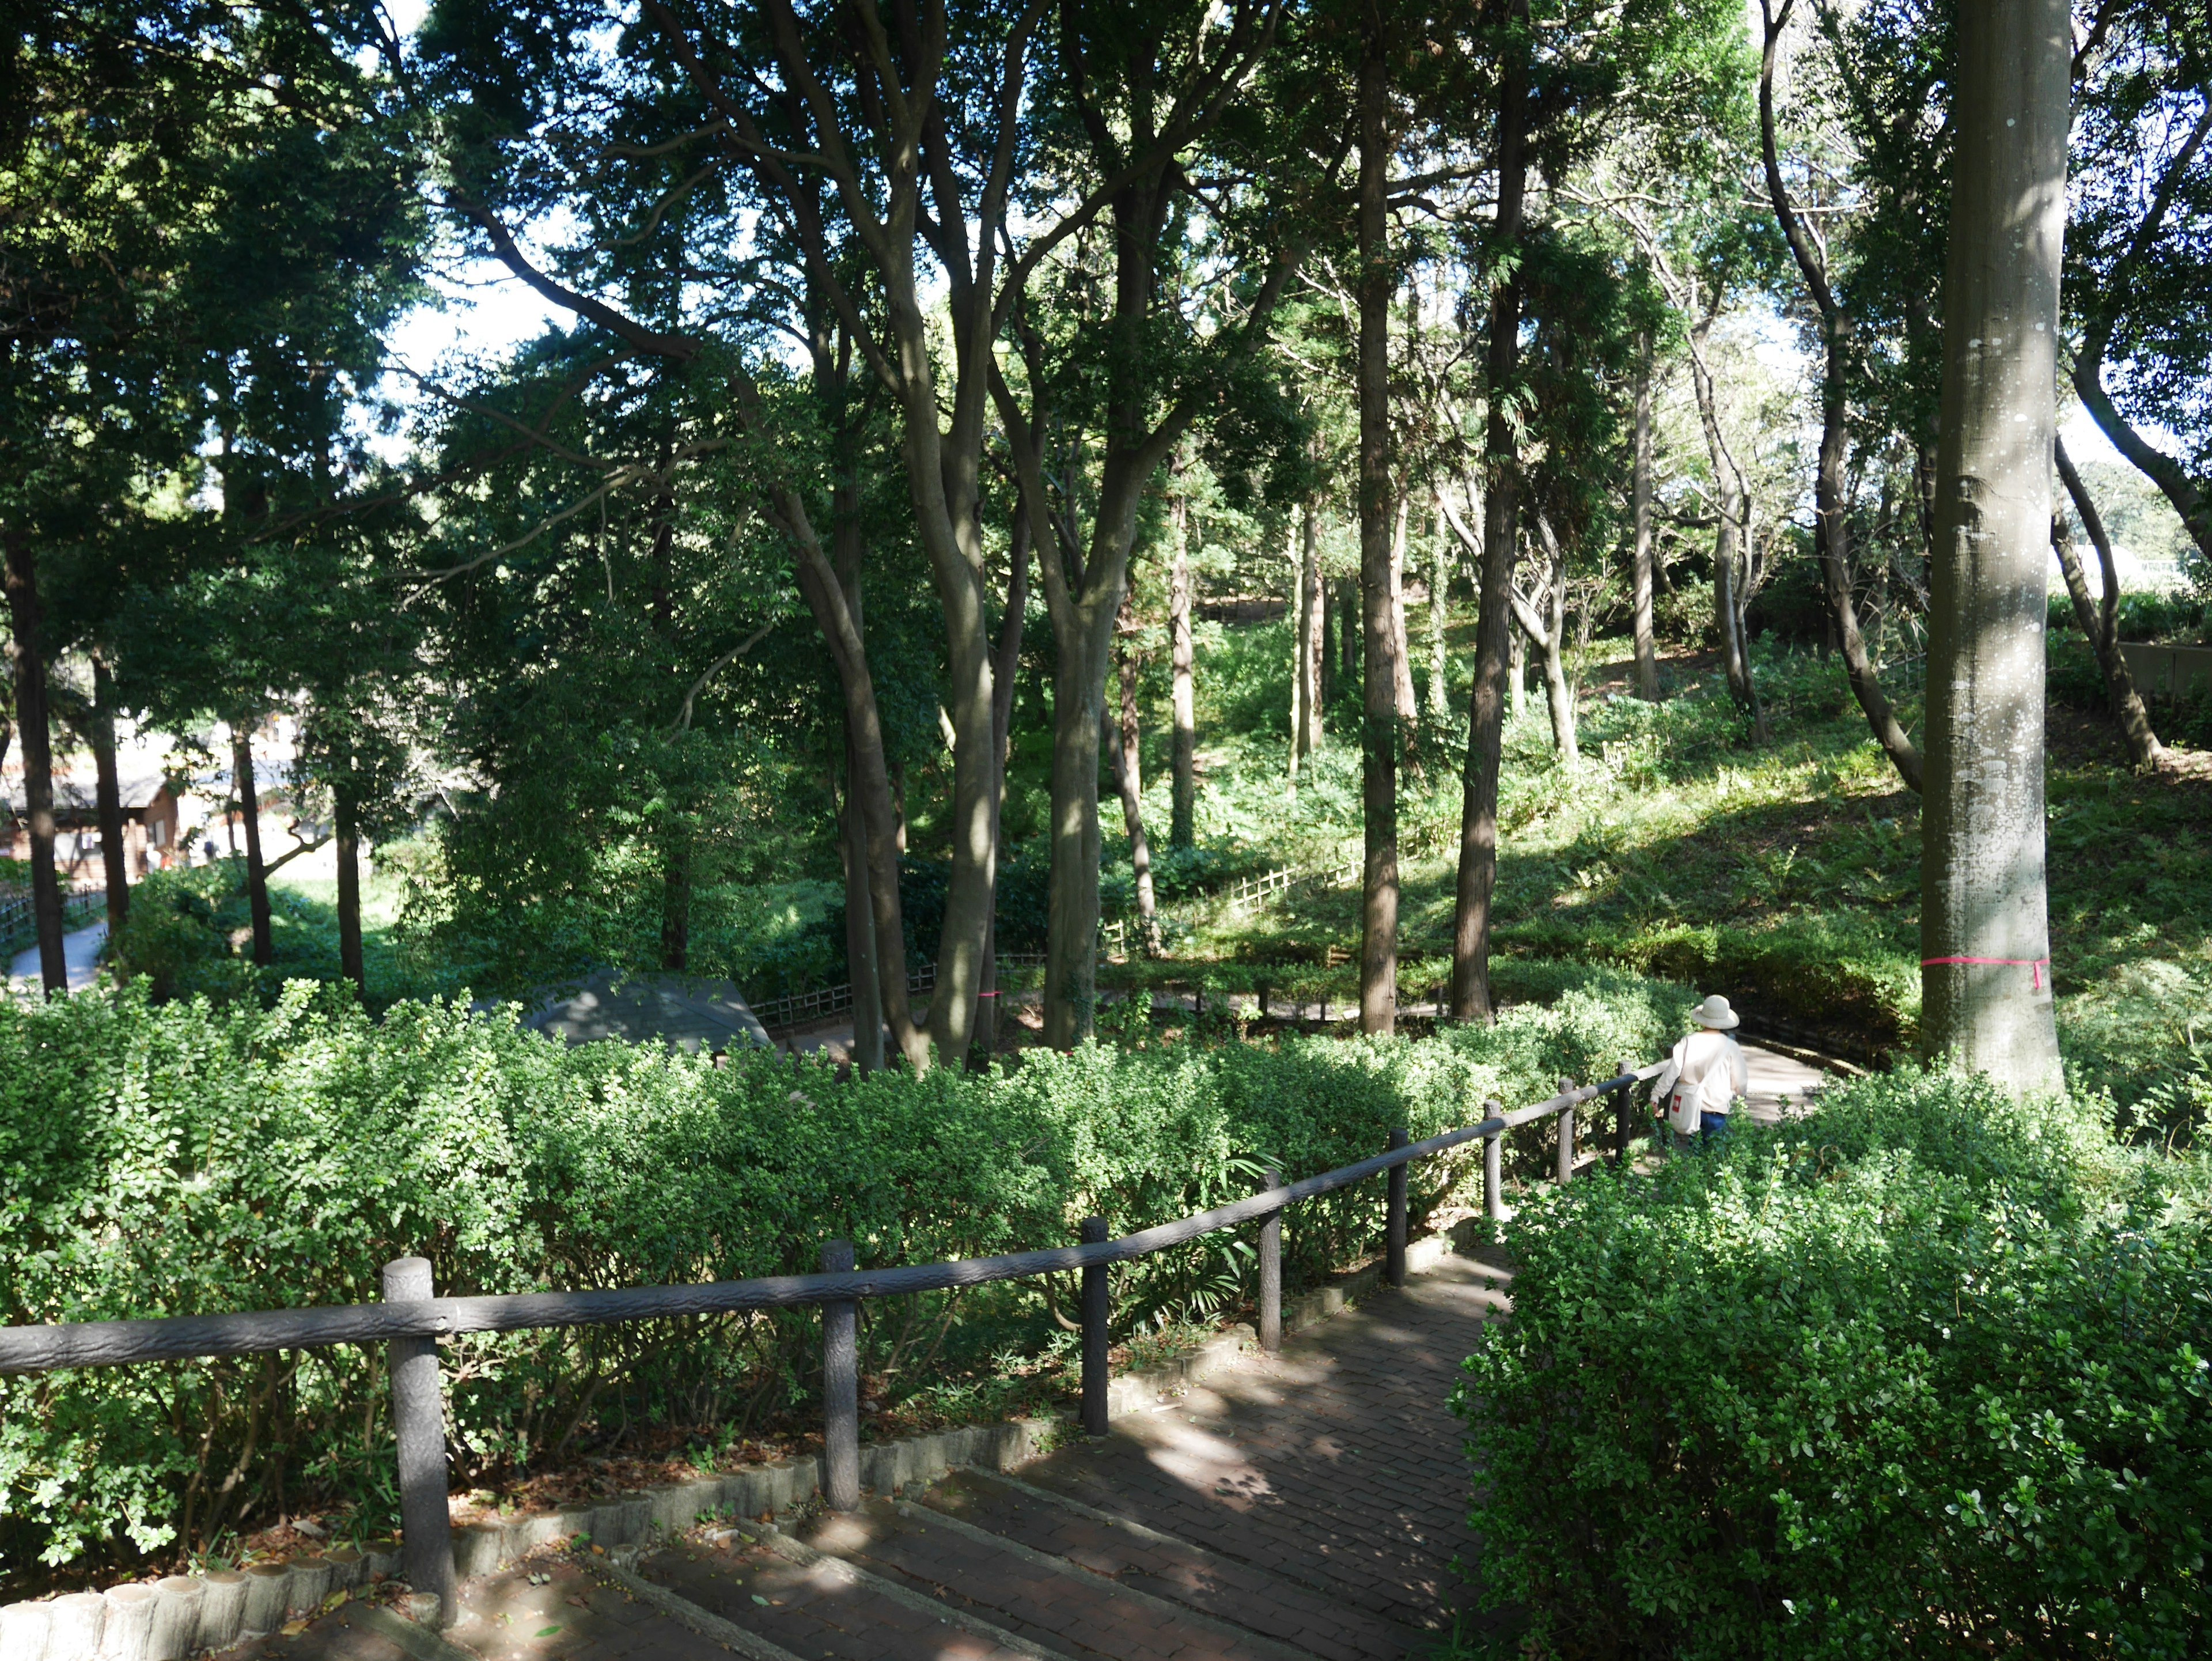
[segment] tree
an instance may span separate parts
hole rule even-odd
[[[2096,504],[2061,440],[2054,439],[2054,464],[2100,562],[2101,599],[2093,603],[2080,557],[2063,510],[2052,513],[2051,540],[2076,618],[2091,645],[2106,684],[2112,711],[2136,767],[2153,770],[2165,763],[2167,752],[2155,733],[2118,643],[2118,578],[2111,542]]]
[[[1399,895],[1397,810],[1401,653],[1389,408],[1389,309],[1395,285],[1387,236],[1394,141],[1389,80],[1393,46],[1390,9],[1373,3],[1364,9],[1356,75],[1359,160],[1357,215],[1358,491],[1363,642],[1361,757],[1364,838],[1360,1013],[1362,1031],[1387,1033],[1395,1030]]]
[[[2212,557],[2212,428],[2201,392],[2212,372],[2212,301],[2201,278],[2212,243],[2212,173],[2204,148],[2212,131],[2212,24],[2201,8],[2168,6],[2154,0],[2105,0],[2070,64],[2076,83],[2075,225],[2069,240],[2065,301],[2075,348],[2069,380],[2083,405],[2117,450],[2165,494],[2203,556]],[[2182,453],[2172,455],[2139,430],[2146,423],[2162,425],[2176,436]]]
[[[1529,216],[1531,187],[1565,180],[1572,164],[1589,156],[1607,131],[1620,125],[1665,125],[1664,110],[1702,110],[1729,81],[1730,55],[1715,46],[1736,40],[1741,25],[1731,8],[1711,0],[1693,5],[1632,3],[1605,11],[1568,0],[1516,0],[1484,14],[1479,36],[1493,113],[1486,150],[1493,171],[1495,206],[1481,244],[1483,278],[1489,290],[1482,389],[1487,407],[1481,474],[1485,521],[1480,542],[1477,634],[1455,897],[1451,1014],[1459,1021],[1492,1019],[1488,959],[1497,871],[1498,788],[1508,667],[1512,648],[1512,574],[1519,547],[1522,454],[1516,428],[1523,401],[1520,343],[1524,313],[1526,241],[1540,221]]]
[[[1959,22],[1951,237],[1943,304],[1944,368],[1931,608],[1923,841],[1923,1032],[1925,1049],[2021,1092],[2059,1087],[2046,902],[2044,770],[2045,580],[2066,192],[2070,38],[2064,0],[1993,0],[1962,9]]]
[[[132,568],[143,496],[196,468],[195,453],[208,437],[202,393],[210,358],[255,389],[270,425],[332,401],[331,391],[359,362],[349,340],[319,337],[332,291],[360,298],[364,272],[374,267],[386,307],[407,295],[380,241],[406,219],[404,179],[386,130],[392,40],[379,15],[315,3],[276,11],[229,11],[179,1],[146,5],[88,4],[26,14],[7,40],[0,165],[0,222],[7,225],[0,293],[0,541],[6,546],[15,676],[33,815],[33,882],[42,961],[50,990],[59,988],[61,909],[52,865],[48,658],[81,649],[128,683],[128,666],[107,661],[114,599],[149,574]],[[101,697],[86,721],[97,753],[113,710]],[[106,840],[119,848],[119,810],[109,804]]]
[[[1765,185],[1774,214],[1815,308],[1821,349],[1821,441],[1815,477],[1815,543],[1826,594],[1851,687],[1874,733],[1909,788],[1921,788],[1921,755],[1894,715],[1864,643],[1852,591],[1847,465],[1852,319],[1832,283],[1827,255],[1814,226],[1801,210],[1785,179],[1778,147],[1775,83],[1778,57],[1796,0],[1760,0],[1764,33],[1759,82],[1759,123]]]

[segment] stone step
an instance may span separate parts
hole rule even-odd
[[[529,1561],[466,1584],[459,1621],[442,1636],[461,1650],[487,1661],[726,1661],[732,1650],[753,1661],[792,1661],[783,1649],[737,1645],[725,1634],[640,1596],[605,1555],[542,1554]]]
[[[661,1592],[664,1609],[677,1602],[761,1639],[803,1661],[1067,1661],[1066,1658],[1006,1631],[968,1611],[806,1546],[772,1530],[724,1529],[695,1535],[641,1558],[635,1572],[639,1579]]]
[[[907,1502],[875,1500],[853,1513],[821,1515],[799,1532],[802,1542],[971,1612],[1038,1645],[1078,1658],[1102,1657],[1118,1661],[1318,1661],[1314,1653],[1240,1624],[1093,1572],[1067,1559],[975,1526],[948,1512]]]
[[[1292,1646],[1328,1661],[1394,1661],[1435,1640],[1435,1634],[1349,1605],[1340,1597],[1018,1479],[970,1468],[957,1470],[919,1499],[921,1504],[1012,1542],[1074,1564],[1082,1569]]]

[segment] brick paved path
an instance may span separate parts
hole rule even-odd
[[[1461,1427],[1445,1404],[1459,1365],[1474,1346],[1481,1322],[1504,1311],[1503,1286],[1468,1258],[1445,1257],[1437,1269],[1289,1341],[1278,1359],[1256,1358],[1170,1409],[1116,1421],[1114,1435],[1024,1470],[1022,1480],[1321,1591],[1345,1607],[1404,1627],[1442,1624],[1458,1600],[1451,1562],[1471,1549],[1465,1523],[1468,1482]],[[1394,1653],[1370,1645],[1358,1654]]]
[[[870,1499],[858,1512],[721,1521],[644,1549],[541,1556],[467,1586],[461,1621],[442,1639],[357,1608],[337,1609],[295,1637],[263,1640],[250,1661],[703,1661],[729,1652],[768,1661],[1393,1661],[1430,1646],[1464,1590],[1454,1561],[1471,1557],[1461,1428],[1445,1405],[1459,1363],[1504,1304],[1504,1276],[1462,1257],[1445,1257],[1437,1269],[1291,1339],[1277,1358],[1254,1356],[1176,1403],[1117,1420],[1110,1437],[1071,1446],[1012,1475],[963,1469],[924,1492]]]

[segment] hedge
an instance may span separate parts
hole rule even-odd
[[[295,983],[276,1004],[153,1003],[129,989],[38,1005],[0,1000],[0,1322],[21,1324],[373,1300],[381,1263],[410,1251],[429,1256],[441,1289],[463,1294],[701,1281],[811,1269],[826,1238],[853,1238],[863,1266],[970,1256],[1067,1242],[1092,1212],[1122,1232],[1248,1192],[1268,1161],[1296,1178],[1373,1153],[1398,1123],[1421,1135],[1469,1121],[1482,1098],[1540,1098],[1561,1071],[1586,1076],[1623,1052],[1655,1053],[1681,1029],[1686,992],[1604,975],[1494,1027],[1435,1039],[1032,1050],[1016,1072],[851,1078],[766,1052],[732,1054],[729,1065],[607,1043],[570,1049],[456,1004],[400,1003],[373,1020],[337,989]],[[394,1501],[380,1354],[344,1349],[0,1379],[0,1576],[45,1563],[202,1548],[261,1518],[335,1501],[363,1532],[387,1523]],[[586,1453],[727,1441],[773,1422],[810,1423],[819,1342],[811,1314],[793,1312],[465,1338],[446,1347],[458,1482],[465,1487]],[[1073,1281],[867,1305],[862,1357],[870,1393],[892,1404],[1041,1363],[1068,1342],[1050,1314],[1073,1307]],[[1244,1298],[1244,1255],[1221,1238],[1116,1273],[1121,1329],[1204,1317]],[[1381,1183],[1296,1209],[1285,1226],[1286,1274],[1310,1279],[1371,1249],[1381,1226]],[[1434,1161],[1415,1180],[1416,1208],[1435,1205],[1461,1166]]]
[[[1808,1657],[1959,1652],[2161,1657],[2196,1652],[2212,1621],[2204,1554],[2212,1514],[2212,1281],[2204,1165],[2124,1148],[2087,1106],[2012,1101],[1987,1085],[1936,1071],[1866,1080],[1788,1127],[1740,1127],[1726,1153],[1674,1160],[1655,1174],[1578,1183],[1569,1204],[1537,1195],[1510,1232],[1520,1260],[1513,1322],[1490,1328],[1455,1397],[1469,1430],[1485,1606],[1527,1620],[1516,1653]]]

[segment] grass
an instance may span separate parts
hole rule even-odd
[[[1504,983],[1516,958],[1603,962],[1695,983],[1847,1054],[1870,1058],[1911,1050],[1917,1038],[1919,807],[1872,740],[1836,662],[1763,649],[1758,663],[1773,741],[1753,745],[1716,674],[1685,654],[1667,663],[1671,696],[1655,706],[1626,697],[1619,642],[1598,642],[1584,667],[1579,728],[1584,763],[1571,776],[1556,764],[1539,694],[1509,731],[1503,786],[1496,941]],[[2078,639],[2055,634],[2048,773],[2051,937],[2061,1039],[2076,1086],[2111,1092],[2122,1106],[2184,1091],[2212,1070],[2212,780],[2135,776],[2095,697]],[[1232,838],[1244,864],[1322,863],[1358,845],[1358,757],[1340,735],[1309,763],[1293,791],[1282,738],[1266,728],[1206,731],[1200,834]],[[1464,727],[1419,733],[1419,761],[1401,781],[1401,957],[1449,958]],[[1200,907],[1181,918],[1176,953],[1202,959],[1314,964],[1358,942],[1358,891],[1310,886],[1251,913]],[[2155,714],[2173,735],[2192,737],[2205,721],[2202,709],[2169,705]],[[1218,697],[1217,718],[1262,707],[1246,688]],[[1909,688],[1896,688],[1907,721],[1919,714]]]

